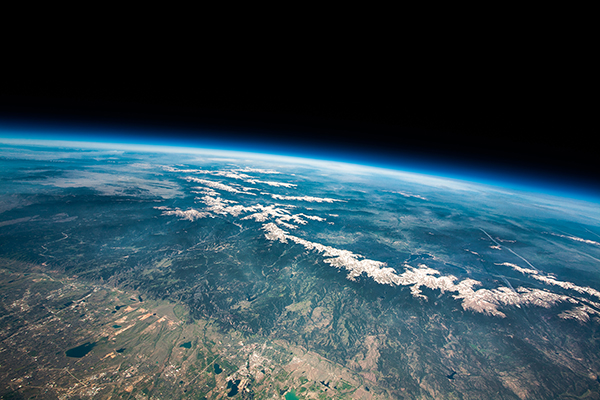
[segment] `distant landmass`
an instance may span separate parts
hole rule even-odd
[[[0,141],[0,395],[4,398],[70,398],[411,399],[487,399],[600,398],[600,203],[408,172],[338,162],[229,151],[104,144]]]

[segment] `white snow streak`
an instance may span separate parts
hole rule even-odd
[[[195,221],[195,220],[211,216],[209,212],[202,212],[195,209],[191,208],[185,211],[178,208],[173,209],[163,206],[159,207],[153,207],[163,211],[161,215],[168,215],[166,216],[173,215],[179,217],[184,220]]]
[[[468,278],[461,280],[452,275],[441,275],[439,271],[422,264],[415,267],[405,264],[403,273],[399,273],[384,262],[368,259],[359,254],[314,242],[292,235],[280,228],[295,229],[311,221],[327,221],[316,215],[292,214],[282,204],[244,206],[232,200],[221,199],[216,190],[237,194],[257,195],[248,191],[257,189],[234,184],[229,184],[188,176],[185,180],[205,185],[192,188],[204,197],[196,198],[206,205],[205,210],[154,207],[162,211],[162,215],[170,215],[191,221],[217,215],[238,217],[243,214],[248,214],[240,219],[266,223],[262,225],[267,240],[298,244],[309,250],[322,254],[324,262],[336,268],[346,270],[348,279],[354,281],[363,274],[380,284],[395,286],[410,286],[411,293],[414,297],[428,300],[420,289],[425,288],[453,293],[453,297],[460,301],[463,309],[498,317],[506,317],[500,308],[507,307],[535,306],[547,308],[561,302],[574,304],[578,306],[558,315],[562,318],[587,322],[592,314],[600,317],[600,312],[594,308],[597,303],[581,298],[575,298],[544,290],[521,287],[500,287],[492,289],[476,288],[481,282]],[[525,268],[506,262],[496,265],[504,265],[544,283],[600,298],[600,292],[592,288],[579,286],[542,273],[527,260],[493,238],[485,230],[480,229],[494,244],[493,248],[500,250],[505,249],[521,259],[531,268]],[[297,184],[260,180],[244,173],[281,174],[276,171],[248,167],[226,171],[213,171],[197,169],[178,169],[171,167],[163,167],[166,171],[210,175],[239,180],[253,185],[262,184],[275,187],[296,188]],[[323,203],[347,202],[339,199],[309,196],[291,196],[261,192],[275,199]],[[594,241],[571,236],[551,233],[553,235],[588,244],[600,245]],[[428,200],[421,196],[399,191],[394,191],[403,196]],[[465,249],[474,254],[478,253]]]
[[[543,275],[537,270],[522,268],[512,263],[505,262],[497,265],[501,265],[508,266],[521,273],[530,275],[532,278],[550,285],[553,285],[561,287],[565,289],[572,290],[584,294],[584,293],[589,295],[594,296],[600,299],[600,292],[590,287],[585,287],[579,286],[571,282],[557,280],[556,278],[549,275]]]
[[[329,203],[338,202],[347,202],[343,200],[328,198],[324,198],[309,196],[287,196],[275,194],[269,194],[272,198],[280,200],[292,200],[312,202],[322,203],[323,202]]]
[[[401,274],[396,273],[395,269],[388,267],[383,262],[367,259],[361,255],[306,240],[289,234],[273,223],[263,225],[265,236],[268,240],[286,243],[290,241],[322,254],[326,257],[323,261],[337,268],[349,271],[347,278],[353,281],[363,273],[380,284],[410,286],[413,297],[427,299],[421,292],[421,287],[425,287],[443,292],[456,292],[455,299],[462,300],[463,309],[500,317],[507,316],[498,309],[503,306],[510,306],[533,305],[548,308],[559,302],[579,303],[578,301],[568,296],[561,295],[542,290],[519,287],[515,291],[505,286],[494,289],[472,289],[482,283],[469,278],[456,282],[457,278],[451,275],[439,276],[440,272],[421,263],[417,268],[405,264],[405,271]]]
[[[203,179],[192,177],[186,177],[185,179],[189,182],[193,182],[202,184],[211,188],[237,194],[242,194],[257,195],[254,193],[250,193],[249,190],[254,190],[251,188],[246,188],[236,185],[239,189],[233,186],[227,185],[219,182]]]
[[[583,243],[595,245],[600,246],[600,242],[598,242],[591,240],[581,238],[573,236],[567,235],[558,234],[549,232],[551,235],[569,239],[575,241],[581,242]]]

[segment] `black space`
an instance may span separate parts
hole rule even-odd
[[[592,121],[592,106],[575,91],[576,82],[560,80],[549,81],[546,74],[514,72],[510,74],[462,72],[458,74],[435,75],[434,70],[411,76],[380,72],[372,68],[360,76],[340,72],[307,76],[278,74],[265,79],[264,72],[260,77],[227,75],[211,76],[169,70],[168,76],[124,74],[58,79],[46,76],[18,80],[4,87],[0,94],[0,120],[4,123],[27,123],[42,126],[59,126],[92,127],[97,130],[132,132],[147,138],[230,141],[257,151],[263,143],[288,152],[298,151],[323,157],[342,158],[400,164],[405,160],[425,167],[430,163],[477,175],[488,172],[554,182],[595,192],[600,192],[598,160],[597,126]]]

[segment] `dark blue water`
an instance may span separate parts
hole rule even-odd
[[[66,356],[76,358],[82,358],[83,357],[91,351],[96,345],[96,343],[92,343],[88,342],[84,344],[68,350],[65,352]]]
[[[241,381],[242,380],[230,380],[227,385],[227,389],[231,390],[230,391],[227,395],[228,397],[232,397],[237,394],[239,390],[238,386]]]
[[[214,370],[215,374],[219,374],[223,371],[221,367],[220,368],[219,364],[215,363],[214,366]]]

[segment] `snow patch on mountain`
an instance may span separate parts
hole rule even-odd
[[[354,281],[363,273],[378,283],[394,286],[411,286],[411,294],[415,297],[427,300],[426,296],[422,294],[421,288],[426,287],[430,289],[457,293],[454,298],[461,301],[463,309],[498,317],[507,317],[499,308],[508,307],[535,306],[547,308],[561,302],[566,302],[574,304],[582,304],[578,300],[568,296],[554,293],[544,290],[520,287],[515,290],[508,287],[500,287],[493,289],[473,289],[482,283],[470,278],[459,281],[454,275],[440,275],[440,272],[423,264],[419,264],[416,268],[406,264],[404,272],[399,275],[394,268],[387,267],[386,263],[368,259],[361,255],[344,250],[309,241],[290,234],[273,223],[266,223],[262,228],[265,232],[266,239],[283,243],[293,242],[301,245],[310,250],[322,253],[325,258],[324,262],[340,269],[344,269],[348,271],[347,279]],[[571,318],[583,312],[581,308],[567,316]]]

